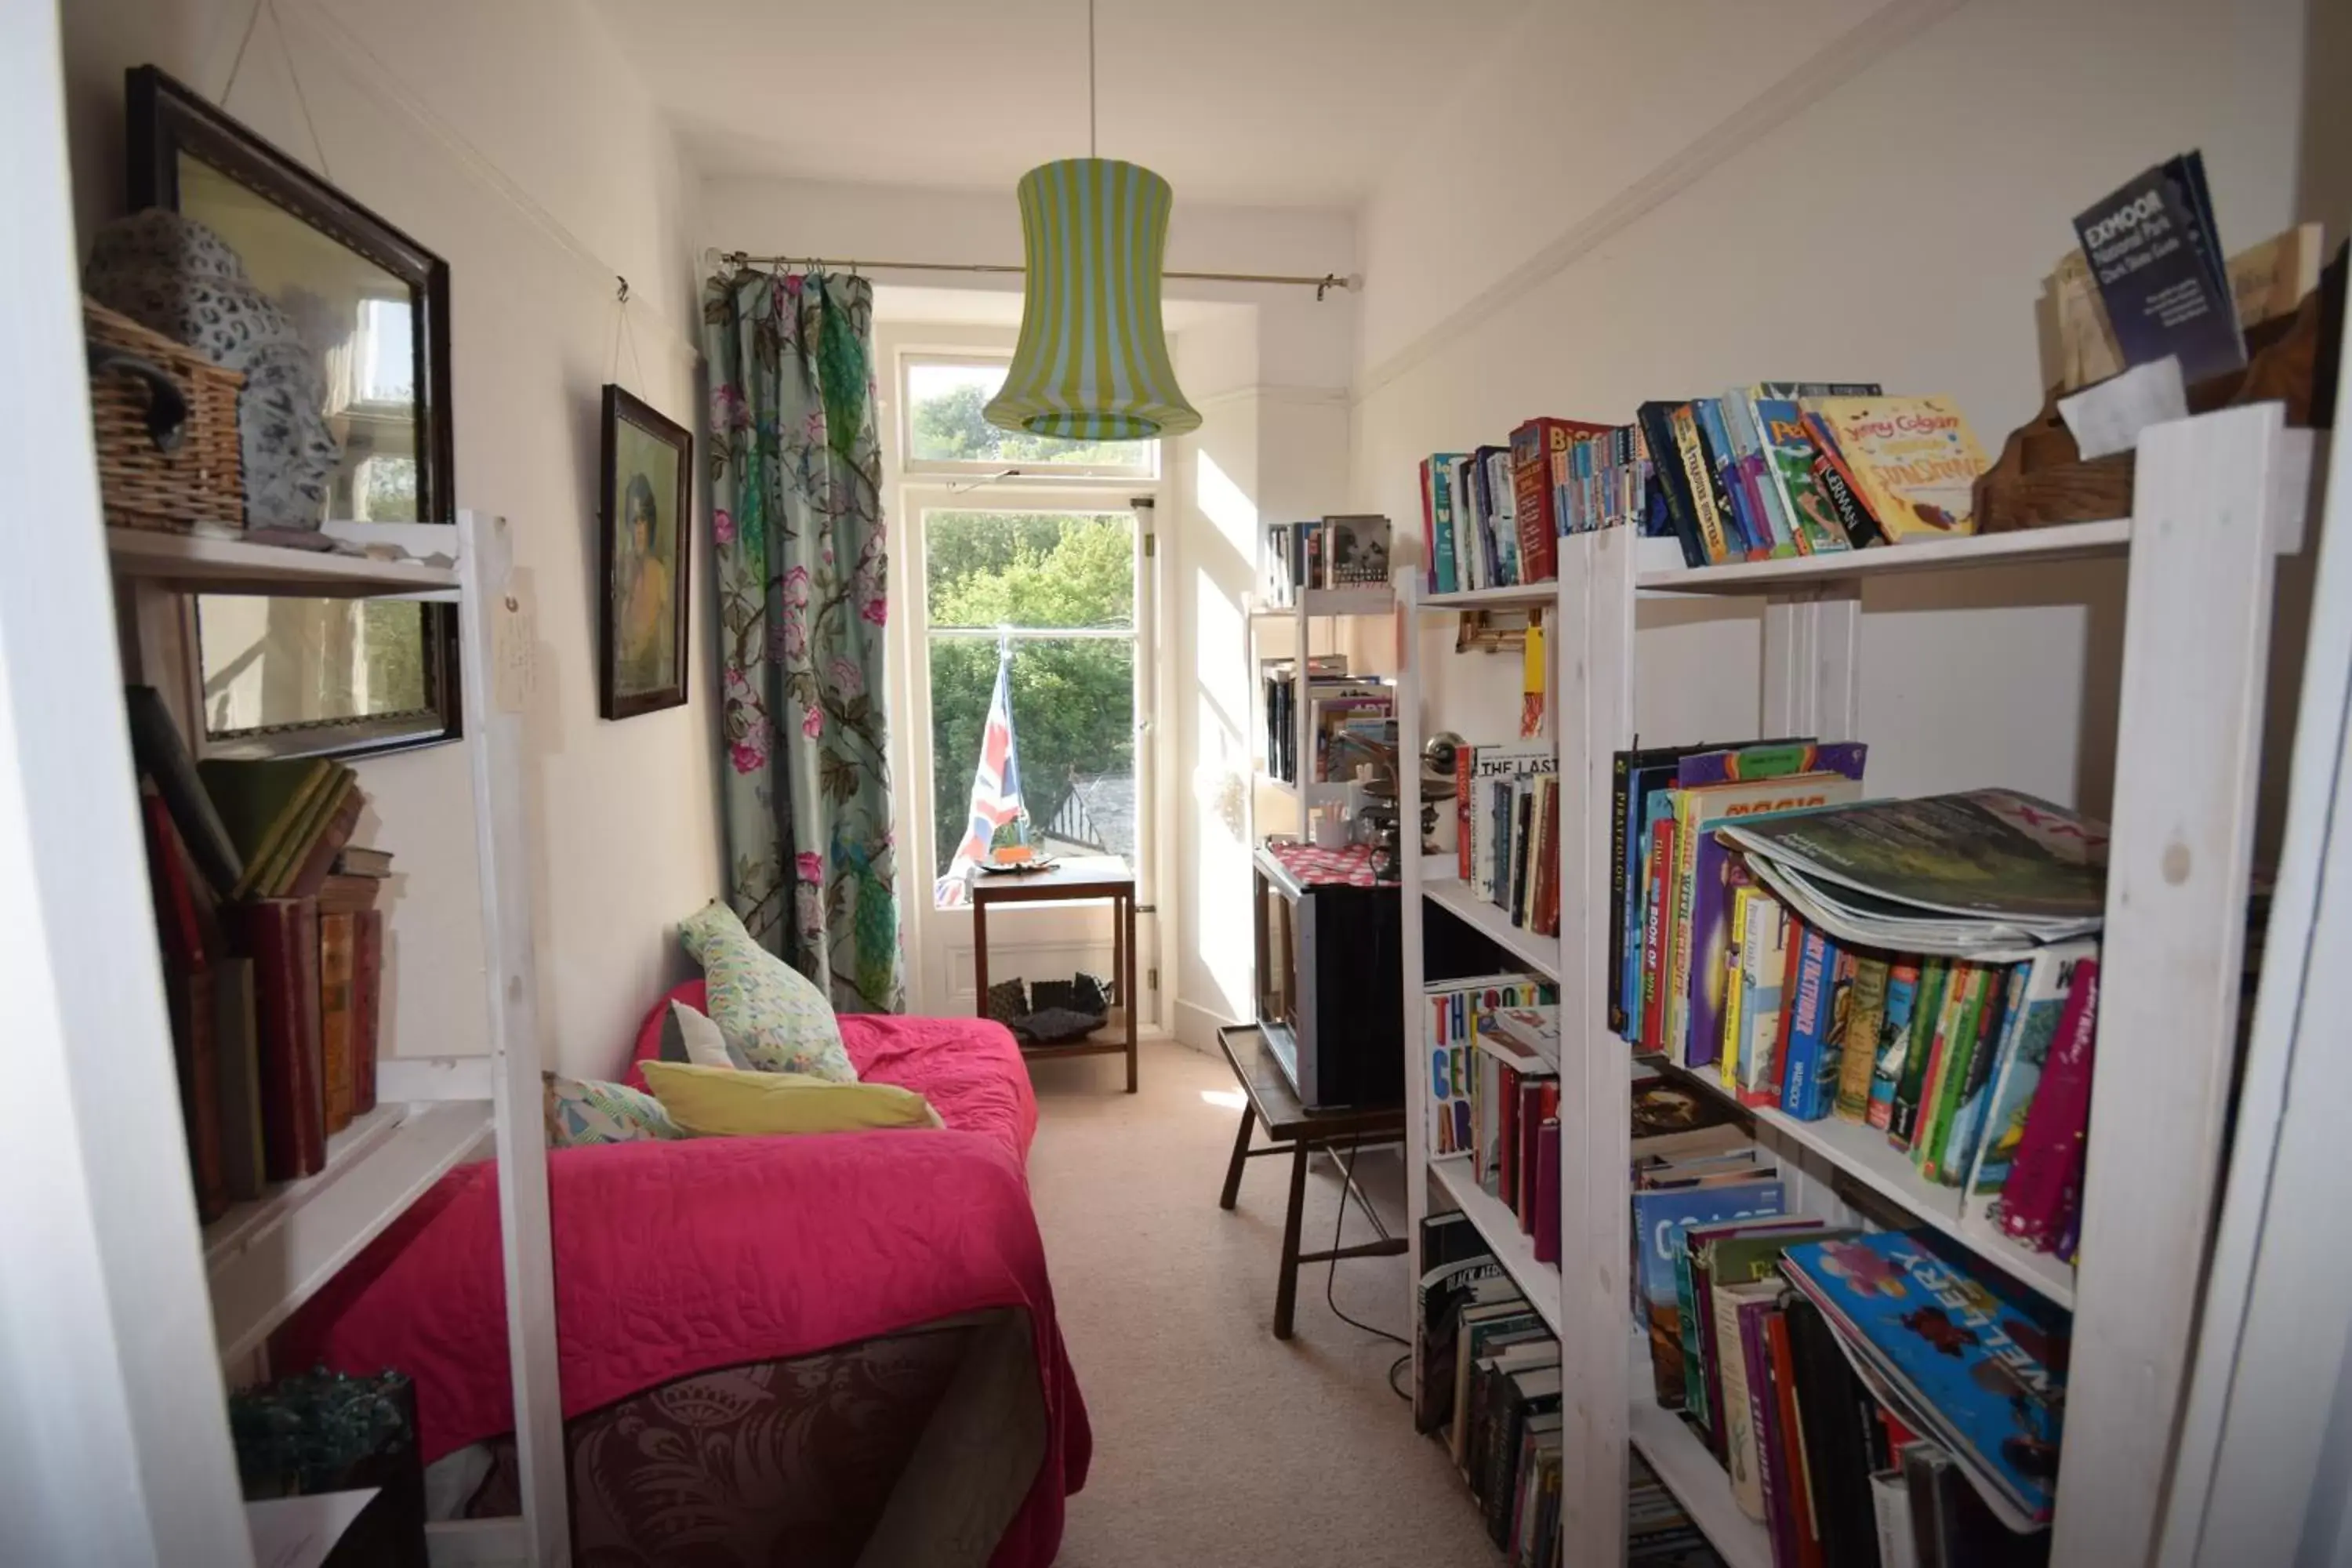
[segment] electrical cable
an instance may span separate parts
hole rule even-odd
[[[1350,1194],[1370,1221],[1381,1240],[1391,1239],[1381,1219],[1356,1182],[1354,1172],[1361,1137],[1360,1133],[1351,1135],[1348,1161],[1342,1168],[1342,1184],[1338,1202],[1330,1249],[1336,1253],[1339,1246]],[[1399,1398],[1410,1401],[1412,1395],[1396,1384],[1398,1372],[1412,1362],[1410,1340],[1356,1319],[1337,1306],[1335,1293],[1338,1257],[1328,1259],[1326,1289],[1327,1306],[1340,1321],[1380,1338],[1408,1347],[1407,1353],[1391,1363],[1385,1377],[1389,1387]]]

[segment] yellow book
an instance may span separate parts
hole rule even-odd
[[[1727,1090],[1736,1093],[1738,1089],[1739,1048],[1744,1031],[1742,1009],[1744,986],[1738,968],[1733,967],[1727,976],[1721,1045],[1717,1058],[1718,1079]],[[1730,931],[1735,943],[1745,940],[1752,900],[1766,895],[1751,885],[1739,885],[1733,889]]]
[[[1974,531],[1972,485],[1990,465],[1966,420],[1950,399],[1938,396],[1822,396],[1801,399],[1801,407],[1827,424],[1860,497],[1878,521],[1890,543],[1966,535]]]

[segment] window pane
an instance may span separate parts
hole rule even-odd
[[[1065,854],[1114,854],[1133,862],[1138,841],[1134,740],[1134,644],[1123,638],[1029,637],[1013,639],[1008,692],[1023,800],[1030,823],[1030,839]],[[992,639],[933,635],[929,648],[934,737],[936,865],[943,873],[967,831],[977,765],[997,670],[998,648]],[[1009,826],[997,838],[1011,839]]]
[[[1130,628],[1134,626],[1136,519],[1132,513],[1022,513],[997,511],[935,511],[925,515],[928,623],[934,627]]]
[[[1145,474],[1156,472],[1155,441],[1081,441],[1034,436],[1000,429],[987,423],[982,410],[1001,386],[1008,367],[1003,364],[913,363],[906,369],[910,459],[919,460],[957,460],[1016,464],[1055,464],[1113,467]]]
[[[428,626],[432,606],[397,600],[302,599],[208,595],[198,599],[198,628],[206,731],[215,740],[287,726],[435,712],[437,669]]]

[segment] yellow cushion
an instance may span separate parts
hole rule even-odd
[[[690,1134],[701,1136],[824,1132],[894,1127],[938,1127],[943,1125],[926,1100],[911,1090],[884,1083],[835,1082],[812,1076],[782,1072],[746,1071],[650,1060],[640,1063],[651,1089],[672,1121]]]

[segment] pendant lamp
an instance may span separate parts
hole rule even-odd
[[[992,426],[1040,436],[1085,440],[1147,439],[1195,429],[1202,421],[1178,386],[1166,345],[1161,309],[1161,271],[1172,192],[1167,181],[1137,164],[1092,157],[1047,163],[1025,174],[1017,187],[1024,228],[1026,279],[1024,312],[1015,353],[1001,389],[982,412]],[[1090,150],[1093,108],[1093,6],[1088,1]]]

